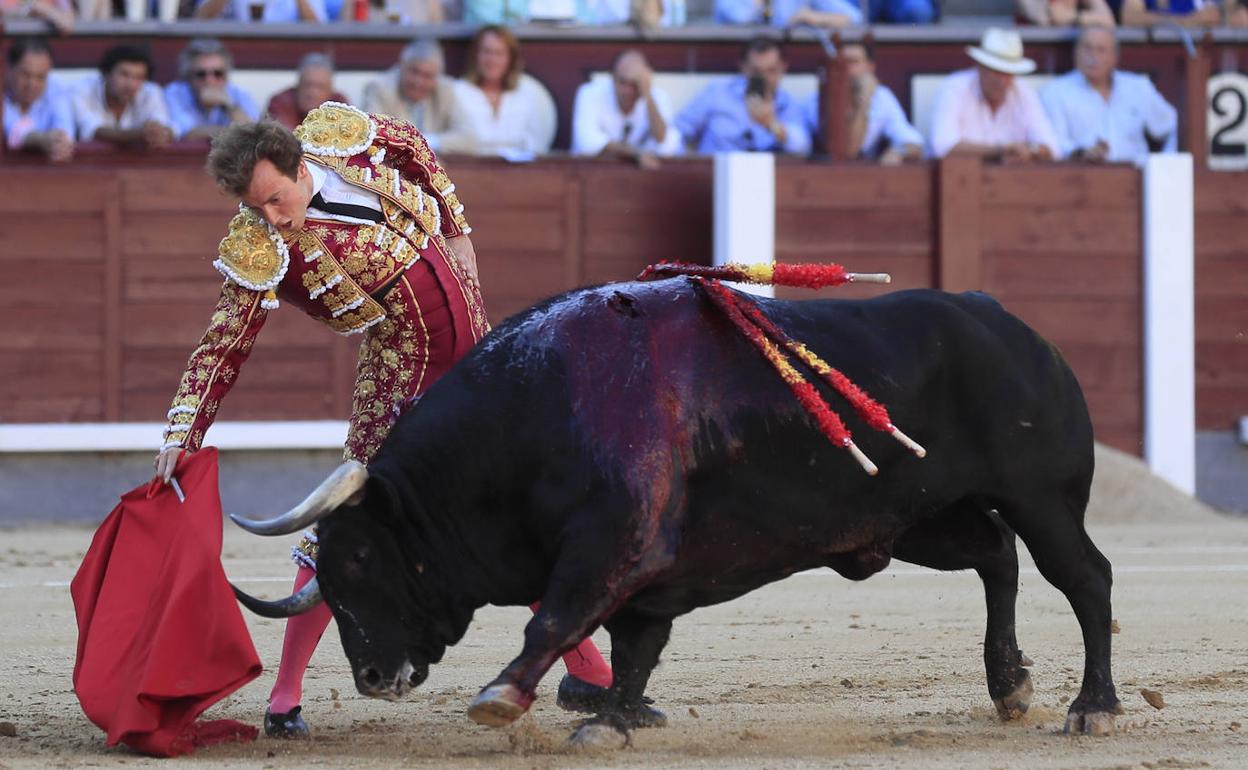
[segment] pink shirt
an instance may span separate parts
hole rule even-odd
[[[930,141],[933,155],[941,158],[962,140],[991,146],[1015,143],[1033,143],[1047,146],[1054,157],[1061,157],[1057,138],[1038,95],[1027,84],[1016,79],[1000,108],[994,113],[982,96],[977,68],[952,73],[946,78],[937,97],[933,112]]]

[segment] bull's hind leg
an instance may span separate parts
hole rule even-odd
[[[1015,535],[996,514],[986,510],[984,505],[966,501],[906,532],[894,545],[894,557],[916,564],[945,571],[975,569],[983,582],[986,597],[987,619],[984,643],[984,659],[989,693],[1002,719],[1015,719],[1027,711],[1033,690],[1029,674],[1024,666],[1031,664],[1018,647],[1015,629],[1015,611],[1018,583],[1018,567]]]
[[[1114,717],[1121,709],[1111,674],[1111,601],[1112,567],[1088,537],[1082,522],[1082,504],[1076,512],[1070,502],[1058,499],[1044,504],[1032,500],[1002,504],[999,509],[1003,518],[1014,528],[1027,546],[1041,574],[1068,598],[1079,622],[1085,647],[1085,669],[1081,690],[1069,709],[1065,731],[1104,736],[1114,730]]]

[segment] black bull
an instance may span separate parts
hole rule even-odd
[[[525,629],[523,651],[474,699],[468,714],[480,723],[506,724],[528,709],[538,683],[558,657],[601,625],[610,632],[614,682],[600,718],[618,727],[638,724],[644,691],[677,616],[727,600],[802,570],[827,566],[852,579],[864,579],[886,567],[892,557],[941,570],[976,569],[986,589],[987,615],[984,655],[989,693],[1004,719],[1026,711],[1032,687],[1014,632],[1018,572],[1015,533],[1024,540],[1043,576],[1068,598],[1082,628],[1086,659],[1082,689],[1070,708],[1067,729],[1099,733],[1111,729],[1118,702],[1110,673],[1111,566],[1087,536],[1083,521],[1093,470],[1092,430],[1080,387],[1057,350],[986,295],[907,291],[865,301],[758,301],[765,314],[888,407],[893,421],[929,451],[924,460],[860,423],[839,397],[829,398],[881,472],[873,477],[819,432],[778,375],[689,280],[679,279],[577,290],[528,310],[497,328],[400,419],[367,470],[345,466],[297,510],[251,529],[271,534],[320,520],[319,590],[333,611],[360,692],[396,698],[420,683],[484,605],[542,605]],[[307,606],[307,593],[285,608]]]

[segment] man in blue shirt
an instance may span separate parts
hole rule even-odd
[[[1122,162],[1143,163],[1152,144],[1173,152],[1177,146],[1177,112],[1159,93],[1147,76],[1117,70],[1118,44],[1113,30],[1105,27],[1086,27],[1081,31],[1075,50],[1076,70],[1054,80],[1042,90],[1041,99],[1056,133],[1062,157],[1093,162]]]
[[[716,22],[730,24],[767,24],[774,27],[785,27],[806,24],[828,27],[839,27],[862,24],[863,19],[858,3],[854,0],[714,0],[714,18]]]
[[[176,137],[185,140],[209,139],[225,127],[235,123],[253,122],[259,118],[259,111],[253,99],[242,89],[228,82],[232,61],[230,53],[220,41],[215,39],[198,39],[190,42],[178,57],[180,79],[165,86],[165,97]]]
[[[7,58],[8,69],[3,100],[3,130],[6,149],[13,151],[33,151],[42,153],[55,162],[63,162],[72,158],[74,126],[71,106],[67,96],[49,82],[49,74],[52,68],[51,54],[45,42],[37,38],[18,38],[10,48]]]
[[[786,69],[778,42],[772,39],[756,38],[746,45],[741,67],[742,73],[710,84],[693,99],[677,116],[675,124],[681,135],[691,142],[700,154],[737,151],[781,152],[804,155],[811,151],[811,138],[804,121],[801,105],[779,86]]]

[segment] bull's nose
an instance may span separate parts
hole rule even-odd
[[[380,687],[382,683],[382,675],[375,667],[369,666],[362,670],[357,680],[362,691],[374,691]]]

